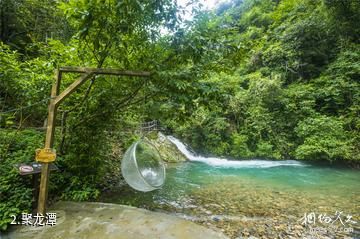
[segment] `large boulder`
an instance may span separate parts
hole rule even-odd
[[[169,163],[173,163],[187,161],[187,159],[178,149],[163,133],[159,132],[152,132],[147,135],[147,137],[150,141],[158,150],[164,161]]]

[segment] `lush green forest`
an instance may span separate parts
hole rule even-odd
[[[220,4],[215,10],[206,11],[195,0],[192,4],[192,20],[184,18],[184,9],[173,0],[134,1],[130,0],[1,0],[0,6],[0,229],[5,230],[12,219],[9,215],[31,210],[31,187],[29,178],[18,176],[13,164],[34,161],[35,149],[43,147],[45,122],[54,69],[63,66],[88,66],[150,71],[152,75],[147,78],[98,76],[93,78],[60,106],[57,121],[56,137],[57,163],[63,172],[51,178],[51,195],[62,199],[81,200],[95,199],[111,180],[121,154],[137,136],[134,131],[141,122],[157,119],[172,134],[178,136],[200,153],[242,159],[247,158],[323,160],[353,165],[360,165],[360,0],[234,0]],[[68,73],[63,79],[63,89],[78,76]]]

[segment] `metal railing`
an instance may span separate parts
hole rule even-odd
[[[140,125],[140,129],[143,133],[144,132],[161,131],[162,129],[158,120],[152,120],[154,121],[145,122]]]
[[[153,132],[154,131],[161,132],[167,134],[171,133],[171,130],[168,128],[164,126],[157,120],[155,120],[146,122],[140,124],[138,130],[143,133]]]

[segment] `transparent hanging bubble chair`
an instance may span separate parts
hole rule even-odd
[[[165,165],[158,151],[155,146],[146,139],[143,138],[130,146],[125,153],[121,163],[121,168],[122,174],[127,183],[133,188],[138,191],[147,192],[155,190],[160,188],[164,184],[166,175],[165,170]]]

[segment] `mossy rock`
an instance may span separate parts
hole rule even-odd
[[[158,150],[161,156],[165,162],[174,163],[187,161],[186,157],[181,153],[173,143],[169,141],[165,135],[160,132],[150,132],[146,137]]]

